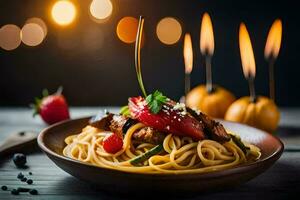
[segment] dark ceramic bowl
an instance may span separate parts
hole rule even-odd
[[[182,174],[178,175],[162,174],[151,174],[129,173],[110,169],[102,168],[71,159],[62,155],[63,148],[65,147],[64,139],[68,136],[75,133],[80,133],[82,128],[88,124],[89,117],[67,121],[53,125],[41,132],[38,137],[38,143],[40,147],[47,155],[58,166],[71,175],[94,185],[101,190],[125,192],[143,191],[152,192],[157,191],[170,192],[175,191],[179,193],[186,192],[191,192],[196,193],[201,191],[205,191],[213,189],[221,189],[227,187],[231,187],[245,182],[253,178],[267,170],[281,155],[283,151],[283,144],[279,139],[272,135],[263,131],[244,125],[225,121],[221,121],[227,130],[229,130],[240,135],[243,140],[256,145],[261,149],[262,155],[260,159],[252,163],[247,163],[231,169],[203,174]]]

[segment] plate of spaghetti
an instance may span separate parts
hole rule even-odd
[[[65,138],[66,145],[63,150],[63,155],[69,158],[100,167],[128,172],[156,174],[158,173],[171,174],[206,173],[214,171],[229,169],[247,162],[254,162],[260,158],[261,154],[260,148],[253,144],[242,141],[239,136],[226,131],[222,124],[210,118],[204,114],[187,108],[181,103],[165,103],[156,115],[148,107],[148,103],[141,97],[130,98],[129,116],[126,112],[119,114],[114,114],[107,112],[99,114],[90,120],[90,124],[83,128],[79,134],[73,134]]]
[[[165,117],[163,122],[157,123],[155,117],[148,121],[140,121],[142,116],[134,119],[125,114],[114,114],[107,112],[102,112],[96,116],[70,120],[53,125],[42,131],[38,138],[38,143],[41,149],[61,168],[73,176],[98,186],[103,190],[123,192],[142,191],[158,191],[171,192],[175,190],[179,193],[205,191],[211,189],[220,189],[237,185],[245,182],[264,172],[279,158],[283,150],[283,143],[274,136],[261,130],[241,124],[211,119],[202,113],[192,113],[188,110],[180,117],[196,119],[193,115],[204,117],[203,121],[197,121],[203,125],[202,135],[189,135],[179,128],[190,130],[189,134],[194,133],[191,129],[192,124],[188,125],[187,121],[183,120],[182,127],[174,120],[168,127],[162,124],[168,121]],[[173,119],[177,110],[165,114]],[[161,116],[162,109],[158,114],[149,114]],[[149,116],[147,111],[141,115]],[[151,121],[158,126],[150,125]],[[207,122],[213,123],[211,127]],[[172,123],[177,123],[175,128]],[[160,126],[165,128],[161,131]]]
[[[140,50],[144,18],[140,17],[135,50],[135,66],[138,82],[143,95],[128,98],[128,103],[116,113],[105,111],[99,112],[96,116],[66,121],[53,125],[41,132],[38,138],[38,143],[42,150],[61,168],[77,178],[99,185],[101,189],[116,191],[140,191],[181,192],[196,192],[216,188],[228,187],[242,183],[260,174],[272,165],[281,156],[283,149],[283,144],[279,139],[272,135],[260,130],[245,125],[214,119],[198,110],[188,107],[183,103],[177,102],[166,96],[161,92],[157,90],[151,93],[147,93],[143,82],[140,63]]]

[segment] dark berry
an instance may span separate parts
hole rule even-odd
[[[22,182],[26,182],[27,180],[27,178],[25,177],[21,179]]]
[[[34,173],[30,172],[29,171],[29,175],[32,175]]]
[[[32,195],[37,195],[38,193],[39,192],[35,189],[32,189],[28,192]]]
[[[27,192],[31,190],[28,188],[18,187],[17,190],[19,192]]]
[[[19,179],[25,178],[24,177],[24,175],[20,172],[17,177]]]
[[[33,182],[33,180],[32,179],[28,179],[27,182],[27,184],[32,184]]]
[[[20,137],[21,136],[24,136],[25,134],[25,132],[21,131],[23,132],[19,132]]]
[[[5,185],[0,188],[5,191],[8,189],[7,186],[5,186]]]
[[[18,167],[24,167],[26,163],[27,162],[26,157],[24,154],[20,153],[17,153],[13,155],[13,160],[14,164]]]
[[[19,193],[19,191],[15,189],[14,188],[11,192],[11,194],[16,195],[20,194]]]

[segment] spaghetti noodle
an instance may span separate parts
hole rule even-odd
[[[66,145],[63,151],[64,155],[70,158],[101,167],[119,170],[129,172],[144,173],[148,173],[152,174],[156,173],[173,174],[196,173],[204,173],[232,168],[240,164],[259,158],[261,154],[259,148],[251,144],[245,144],[251,149],[245,153],[231,140],[224,143],[220,143],[216,141],[206,139],[195,142],[189,137],[180,137],[169,133],[163,140],[163,151],[156,155],[155,154],[138,165],[133,165],[130,161],[138,156],[147,152],[156,145],[148,143],[136,143],[132,137],[133,133],[146,126],[142,123],[137,123],[128,129],[124,136],[122,149],[114,154],[107,153],[103,148],[102,142],[107,135],[112,133],[87,125],[80,134],[70,136],[65,139]]]

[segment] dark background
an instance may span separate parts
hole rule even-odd
[[[213,58],[213,82],[221,85],[232,91],[238,97],[249,94],[247,83],[243,77],[238,45],[238,28],[241,21],[246,23],[253,45],[257,69],[257,76],[255,81],[257,93],[261,95],[268,95],[268,68],[263,55],[265,43],[268,31],[275,18],[281,18],[283,22],[283,32],[282,47],[275,67],[276,75],[276,93],[277,103],[281,106],[300,106],[300,96],[298,87],[300,86],[299,45],[299,12],[296,1],[274,1],[188,0],[112,0],[114,7],[113,14],[107,22],[102,24],[95,23],[89,16],[89,7],[90,0],[81,0],[75,1],[79,10],[77,19],[72,26],[64,28],[55,25],[50,18],[49,10],[54,0],[10,0],[0,2],[0,26],[11,23],[22,27],[27,19],[31,17],[40,17],[45,21],[48,27],[48,34],[42,44],[36,47],[28,47],[23,44],[13,51],[6,51],[0,48],[0,106],[26,106],[32,101],[34,96],[40,95],[43,88],[48,88],[53,93],[61,84],[64,88],[64,93],[71,105],[80,106],[125,105],[128,97],[140,94],[134,68],[134,44],[129,45],[120,41],[115,32],[118,21],[125,16],[133,16],[137,17],[141,14],[145,16],[145,26],[146,42],[142,54],[142,61],[144,81],[147,89],[151,91],[158,88],[171,98],[178,99],[183,94],[184,70],[182,51],[183,36],[177,44],[169,46],[162,44],[158,39],[155,32],[157,23],[164,17],[173,16],[179,20],[183,28],[183,33],[191,32],[193,41],[194,53],[194,68],[192,74],[192,87],[205,81],[204,59],[200,56],[199,43],[199,33],[202,14],[206,11],[210,13],[214,25],[215,41],[215,54]]]

